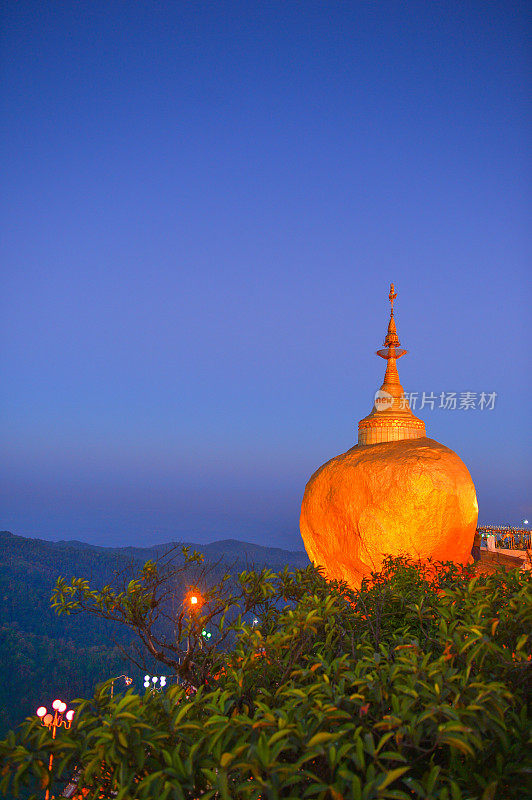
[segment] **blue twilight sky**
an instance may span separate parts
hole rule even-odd
[[[532,513],[530,490],[530,232],[530,5],[518,2],[298,1],[198,2],[3,2],[1,26],[2,287],[1,292],[1,459],[0,528],[49,539],[77,538],[99,544],[150,544],[180,537],[202,542],[229,537],[292,548],[302,547],[297,524],[304,485],[317,466],[356,443],[356,422],[369,412],[386,366],[373,352],[382,345],[387,323],[389,282],[397,284],[396,319],[402,343],[410,352],[398,365],[406,392],[497,392],[494,410],[418,410],[429,435],[459,452],[477,486],[481,522],[516,522]]]

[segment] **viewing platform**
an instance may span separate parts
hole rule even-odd
[[[531,531],[527,528],[504,526],[487,525],[477,527],[477,531],[481,536],[481,561],[485,563],[500,564],[506,566],[532,569]]]

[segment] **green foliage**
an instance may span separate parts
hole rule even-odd
[[[47,785],[49,754],[54,753],[53,779],[57,788],[77,768],[90,797],[226,800],[303,800],[369,800],[376,798],[454,800],[522,800],[532,776],[527,707],[532,645],[532,581],[529,573],[515,571],[474,575],[449,563],[425,569],[405,559],[387,560],[382,571],[356,591],[326,580],[315,570],[244,572],[231,586],[226,579],[205,590],[204,605],[195,617],[181,617],[181,642],[189,647],[186,682],[161,693],[110,695],[108,686],[101,686],[92,699],[80,701],[72,730],[60,730],[55,740],[32,718],[0,744],[3,789]],[[125,624],[149,629],[149,602],[153,586],[140,575],[120,600]],[[76,601],[93,613],[117,613],[105,606],[105,597],[117,597],[107,588],[100,592],[72,583],[59,585],[55,601],[60,607]],[[216,646],[205,648],[194,635],[195,628],[216,622]],[[247,621],[249,613],[258,614],[258,626]]]

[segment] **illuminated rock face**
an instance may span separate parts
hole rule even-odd
[[[383,384],[376,394],[373,409],[358,425],[358,445],[328,462],[313,474],[305,488],[300,521],[301,534],[309,557],[317,565],[324,567],[329,578],[344,580],[354,587],[359,586],[363,577],[380,568],[384,556],[405,554],[416,559],[448,560],[463,564],[468,563],[477,523],[478,507],[474,485],[466,467],[456,453],[436,441],[426,437],[424,423],[413,414],[406,399],[397,370],[397,360],[407,353],[401,347],[395,324],[393,304],[396,296],[392,283],[389,296],[391,306],[390,319],[383,349],[376,351],[387,363]]]
[[[307,553],[313,562],[324,567],[328,578],[344,580],[354,587],[359,587],[363,576],[380,568],[384,556],[405,554],[418,559],[450,560],[463,565],[471,561],[470,553],[477,522],[478,508],[474,485],[466,466],[453,451],[432,439],[422,437],[380,444],[354,447],[326,463],[312,475],[305,489],[300,520],[300,528]]]

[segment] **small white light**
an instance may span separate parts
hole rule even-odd
[[[150,684],[150,682],[148,681],[144,681],[144,686],[145,688],[149,688]]]
[[[157,676],[153,676],[152,678],[152,682],[155,683],[159,680],[158,679]]]
[[[75,710],[69,710],[66,714],[66,718],[68,721],[72,721],[75,712],[73,711]]]
[[[150,680],[150,675],[146,674],[144,677],[145,682]]]

